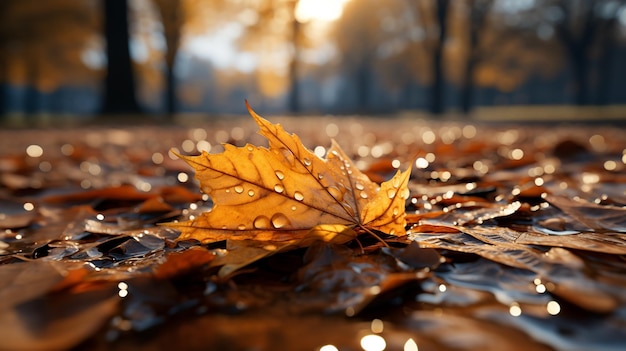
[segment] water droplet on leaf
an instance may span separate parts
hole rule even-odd
[[[271,221],[272,226],[277,229],[284,227],[289,224],[289,219],[284,214],[280,213],[277,213],[272,216]]]
[[[282,185],[278,184],[277,183],[274,187],[274,190],[278,193],[282,193],[284,191],[284,187]]]
[[[244,189],[243,186],[235,186],[234,189],[235,192],[239,194],[243,193]]]
[[[402,188],[401,195],[400,193],[401,198],[406,200],[406,198],[407,200],[410,194],[410,192],[408,188],[404,188],[403,190]]]
[[[304,195],[301,192],[297,191],[294,194],[294,198],[298,201],[302,201],[304,199]]]
[[[283,180],[285,178],[285,174],[282,171],[278,170],[274,172],[276,173],[275,174],[278,179]]]
[[[259,229],[266,229],[271,228],[271,225],[270,220],[268,217],[264,216],[259,216],[257,217],[256,217],[253,223],[254,228]]]
[[[251,197],[255,195],[255,194],[254,190],[250,189],[248,192],[248,195]]]

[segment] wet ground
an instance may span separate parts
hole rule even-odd
[[[381,182],[412,163],[411,196],[406,205],[409,235],[402,238],[381,235],[389,247],[366,235],[341,246],[318,245],[273,256],[223,279],[207,264],[225,251],[222,244],[203,245],[193,241],[175,241],[178,233],[157,223],[189,218],[209,209],[212,201],[200,193],[189,167],[170,153],[170,147],[187,154],[222,151],[221,142],[263,144],[251,119],[237,118],[184,126],[111,126],[0,131],[0,325],[0,349],[150,350],[154,349],[285,350],[623,350],[626,340],[626,132],[623,126],[542,124],[529,125],[477,124],[399,119],[307,118],[292,120],[268,118],[300,136],[306,146],[323,156],[333,137],[371,179]]]

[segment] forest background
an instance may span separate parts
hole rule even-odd
[[[514,109],[521,107],[549,108],[544,113],[557,115],[560,110],[573,119],[572,111],[584,111],[586,118],[626,118],[626,0],[46,0],[4,0],[0,4],[0,122],[27,122],[35,116],[70,116],[81,120],[114,114],[147,115],[166,120],[172,116],[196,113],[216,115],[244,113],[245,98],[262,113],[309,114],[397,114],[406,111],[421,111],[429,115],[452,114],[477,116],[482,112],[504,107]]]

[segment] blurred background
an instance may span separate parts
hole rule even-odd
[[[559,117],[624,120],[626,109],[626,0],[45,0],[1,0],[0,5],[0,118],[3,123],[23,123],[42,118],[68,118],[86,120],[113,115],[134,115],[163,120],[190,114],[216,115],[245,113],[245,98],[262,114],[379,114],[420,113],[425,115],[481,118],[514,116],[525,118]]]

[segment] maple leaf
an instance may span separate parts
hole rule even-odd
[[[408,184],[410,169],[403,172],[398,171],[393,178],[379,186],[362,173],[334,141],[325,159],[319,157],[303,145],[297,135],[288,133],[278,124],[273,124],[258,115],[247,104],[249,112],[260,128],[259,133],[269,141],[269,148],[248,144],[242,147],[225,144],[223,153],[211,154],[204,152],[198,156],[179,156],[195,169],[202,191],[211,196],[215,207],[190,221],[166,224],[181,231],[179,240],[196,239],[206,243],[221,241],[252,240],[265,246],[267,251],[275,251],[288,245],[299,247],[309,246],[311,240],[322,240],[327,242],[344,243],[356,237],[357,233],[378,231],[394,235],[405,235],[405,202],[409,195]],[[242,244],[232,244],[240,248]]]

